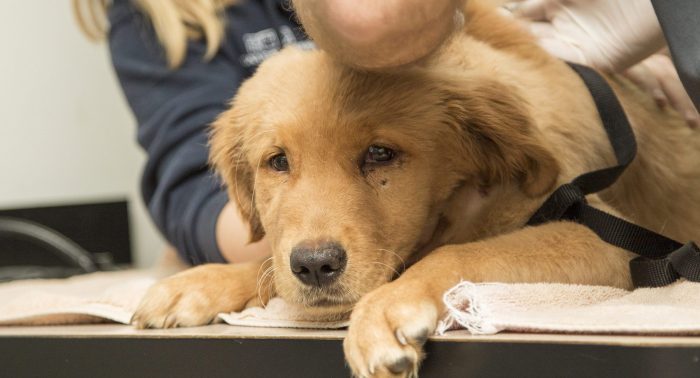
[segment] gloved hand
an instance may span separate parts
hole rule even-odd
[[[505,6],[517,16],[530,20],[529,27],[531,31],[540,41],[540,45],[554,55],[566,60],[588,65],[604,70],[620,72],[628,68],[662,48],[664,44],[663,35],[650,0],[517,0]]]
[[[538,39],[541,46],[552,54],[566,60],[592,66],[606,71],[622,73],[651,94],[661,108],[669,105],[682,115],[690,127],[695,128],[700,127],[700,117],[682,84],[670,58],[662,54],[652,55],[665,45],[662,32],[652,6],[650,0],[518,0],[507,4],[505,8],[511,11],[514,15],[529,21],[526,25]]]
[[[654,54],[636,65],[623,72],[623,75],[648,92],[653,97],[660,108],[664,108],[669,106],[679,112],[689,126],[694,129],[700,128],[700,116],[693,103],[685,90],[671,59],[666,54]]]

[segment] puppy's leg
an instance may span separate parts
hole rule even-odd
[[[477,242],[441,247],[417,263],[396,280],[379,288],[365,296],[356,306],[352,314],[348,335],[344,343],[345,355],[354,373],[359,376],[410,376],[416,373],[418,364],[422,357],[422,345],[428,336],[433,334],[439,319],[445,311],[441,296],[445,291],[462,280],[481,282],[552,282],[601,285],[631,288],[631,280],[627,265],[631,255],[602,241],[585,226],[569,222],[555,222],[540,226],[525,228],[512,233]]]
[[[139,328],[164,328],[197,326],[211,323],[218,313],[242,310],[249,301],[259,300],[266,302],[272,294],[272,277],[267,275],[270,264],[269,260],[239,264],[210,264],[192,268],[160,281],[150,288],[140,303],[131,321]]]

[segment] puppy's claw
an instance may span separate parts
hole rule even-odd
[[[416,297],[409,301],[403,296],[394,294],[392,286],[398,285],[399,281],[382,287],[367,295],[355,306],[344,347],[349,365],[358,376],[368,375],[374,377],[394,376],[409,377],[417,376],[419,362],[422,358],[422,346],[437,324],[438,309],[430,297]],[[422,290],[401,287],[401,292],[418,293]]]
[[[176,326],[176,320],[173,314],[167,314],[164,319],[163,323],[162,328],[172,328]]]
[[[413,368],[416,363],[407,356],[401,358],[388,365],[387,364],[387,368],[391,373],[395,374],[399,374],[406,373],[408,370]]]
[[[413,338],[416,344],[421,345],[421,346],[425,344],[431,332],[428,328],[422,328]]]
[[[395,333],[395,336],[400,344],[404,346],[408,345],[408,342],[405,336],[401,330],[402,329],[397,329]]]
[[[231,277],[239,277],[238,272],[255,269],[251,266],[228,266],[212,264],[202,266],[185,271],[161,281],[152,286],[141,301],[131,320],[135,327],[140,329],[149,328],[166,328],[199,326],[209,324],[215,320],[218,313],[240,310],[251,297],[251,292],[241,289],[252,286],[243,281],[231,280]],[[224,294],[220,289],[216,289],[212,282],[229,282]]]

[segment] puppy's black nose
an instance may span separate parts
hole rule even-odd
[[[305,284],[318,287],[325,286],[335,281],[342,273],[346,265],[347,261],[346,251],[337,243],[333,242],[321,242],[305,241],[293,248],[290,258],[290,266],[292,271],[299,280]]]

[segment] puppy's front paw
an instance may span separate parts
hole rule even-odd
[[[366,296],[357,304],[352,314],[348,334],[344,342],[345,356],[354,374],[359,377],[416,377],[419,364],[423,357],[422,348],[429,335],[433,334],[436,328],[439,310],[434,301],[427,295],[421,295],[420,290],[412,292],[410,288],[402,287],[397,281],[379,288]]]
[[[149,289],[134,314],[131,321],[137,328],[158,328],[189,327],[209,324],[214,320],[218,313],[242,310],[249,299],[254,296],[255,278],[251,278],[246,269],[251,270],[246,266],[211,264],[190,269],[158,282]]]

